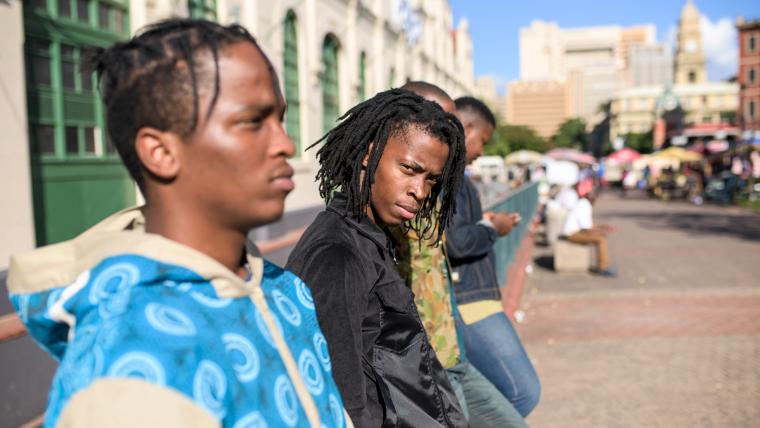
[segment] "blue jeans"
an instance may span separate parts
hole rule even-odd
[[[519,414],[525,417],[534,409],[539,400],[541,387],[538,377],[513,326],[504,313],[497,313],[477,322],[468,325],[463,322],[460,317],[456,315],[457,327],[463,337],[468,361],[474,366],[510,401]]]
[[[475,367],[465,361],[447,369],[447,374],[468,420],[470,428],[489,428],[493,427],[504,428],[528,428],[523,418],[493,384],[486,379]]]

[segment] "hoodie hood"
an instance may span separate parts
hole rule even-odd
[[[210,282],[217,295],[212,298],[233,298],[247,295],[260,286],[265,264],[252,243],[247,244],[247,261],[252,275],[245,281],[211,258],[195,250],[157,235],[145,233],[141,208],[137,207],[119,212],[109,217],[74,239],[34,250],[11,258],[7,281],[10,299],[29,333],[39,344],[59,360],[67,346],[70,332],[78,317],[102,306],[109,310],[119,310],[117,301],[101,302],[95,287],[87,287],[93,270],[102,269],[118,257],[129,256],[142,260],[145,267],[138,275],[131,271],[115,272],[117,280],[102,284],[101,290],[144,283],[175,283]]]

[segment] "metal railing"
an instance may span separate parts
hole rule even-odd
[[[512,230],[509,234],[504,237],[497,239],[494,245],[495,260],[497,276],[500,284],[504,284],[506,279],[507,269],[512,262],[534,216],[538,205],[538,183],[533,182],[526,184],[519,188],[509,193],[501,199],[485,208],[487,211],[500,212],[515,212],[519,213],[522,219]]]

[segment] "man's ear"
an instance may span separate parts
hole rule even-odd
[[[180,160],[179,156],[181,148],[182,142],[178,135],[172,132],[161,131],[150,127],[144,127],[138,130],[135,141],[135,150],[138,158],[143,167],[152,175],[160,179],[169,181],[175,179],[180,170]]]
[[[368,160],[369,156],[372,151],[373,145],[375,143],[370,143],[364,157],[363,156],[362,163],[362,168],[364,169],[366,168],[368,164]]]

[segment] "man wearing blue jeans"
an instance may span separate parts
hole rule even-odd
[[[460,187],[456,201],[457,211],[448,228],[446,246],[458,283],[454,286],[459,313],[457,321],[464,343],[468,359],[485,377],[493,383],[523,417],[527,416],[537,404],[540,396],[540,384],[536,373],[513,326],[503,312],[492,247],[496,239],[507,234],[520,219],[517,214],[483,212],[476,187],[466,178]],[[463,96],[455,101],[458,116],[465,129],[466,161],[470,163],[482,154],[483,146],[491,139],[495,126],[495,119],[490,109],[477,99]]]
[[[503,394],[473,366],[467,361],[457,329],[455,319],[456,308],[448,265],[445,260],[445,235],[439,243],[434,232],[431,236],[420,236],[414,231],[397,229],[393,231],[397,242],[396,252],[400,272],[412,290],[419,315],[436,355],[446,372],[471,428],[527,428],[525,421]],[[408,82],[402,87],[438,104],[447,112],[455,114],[454,101],[440,88],[426,82]]]

